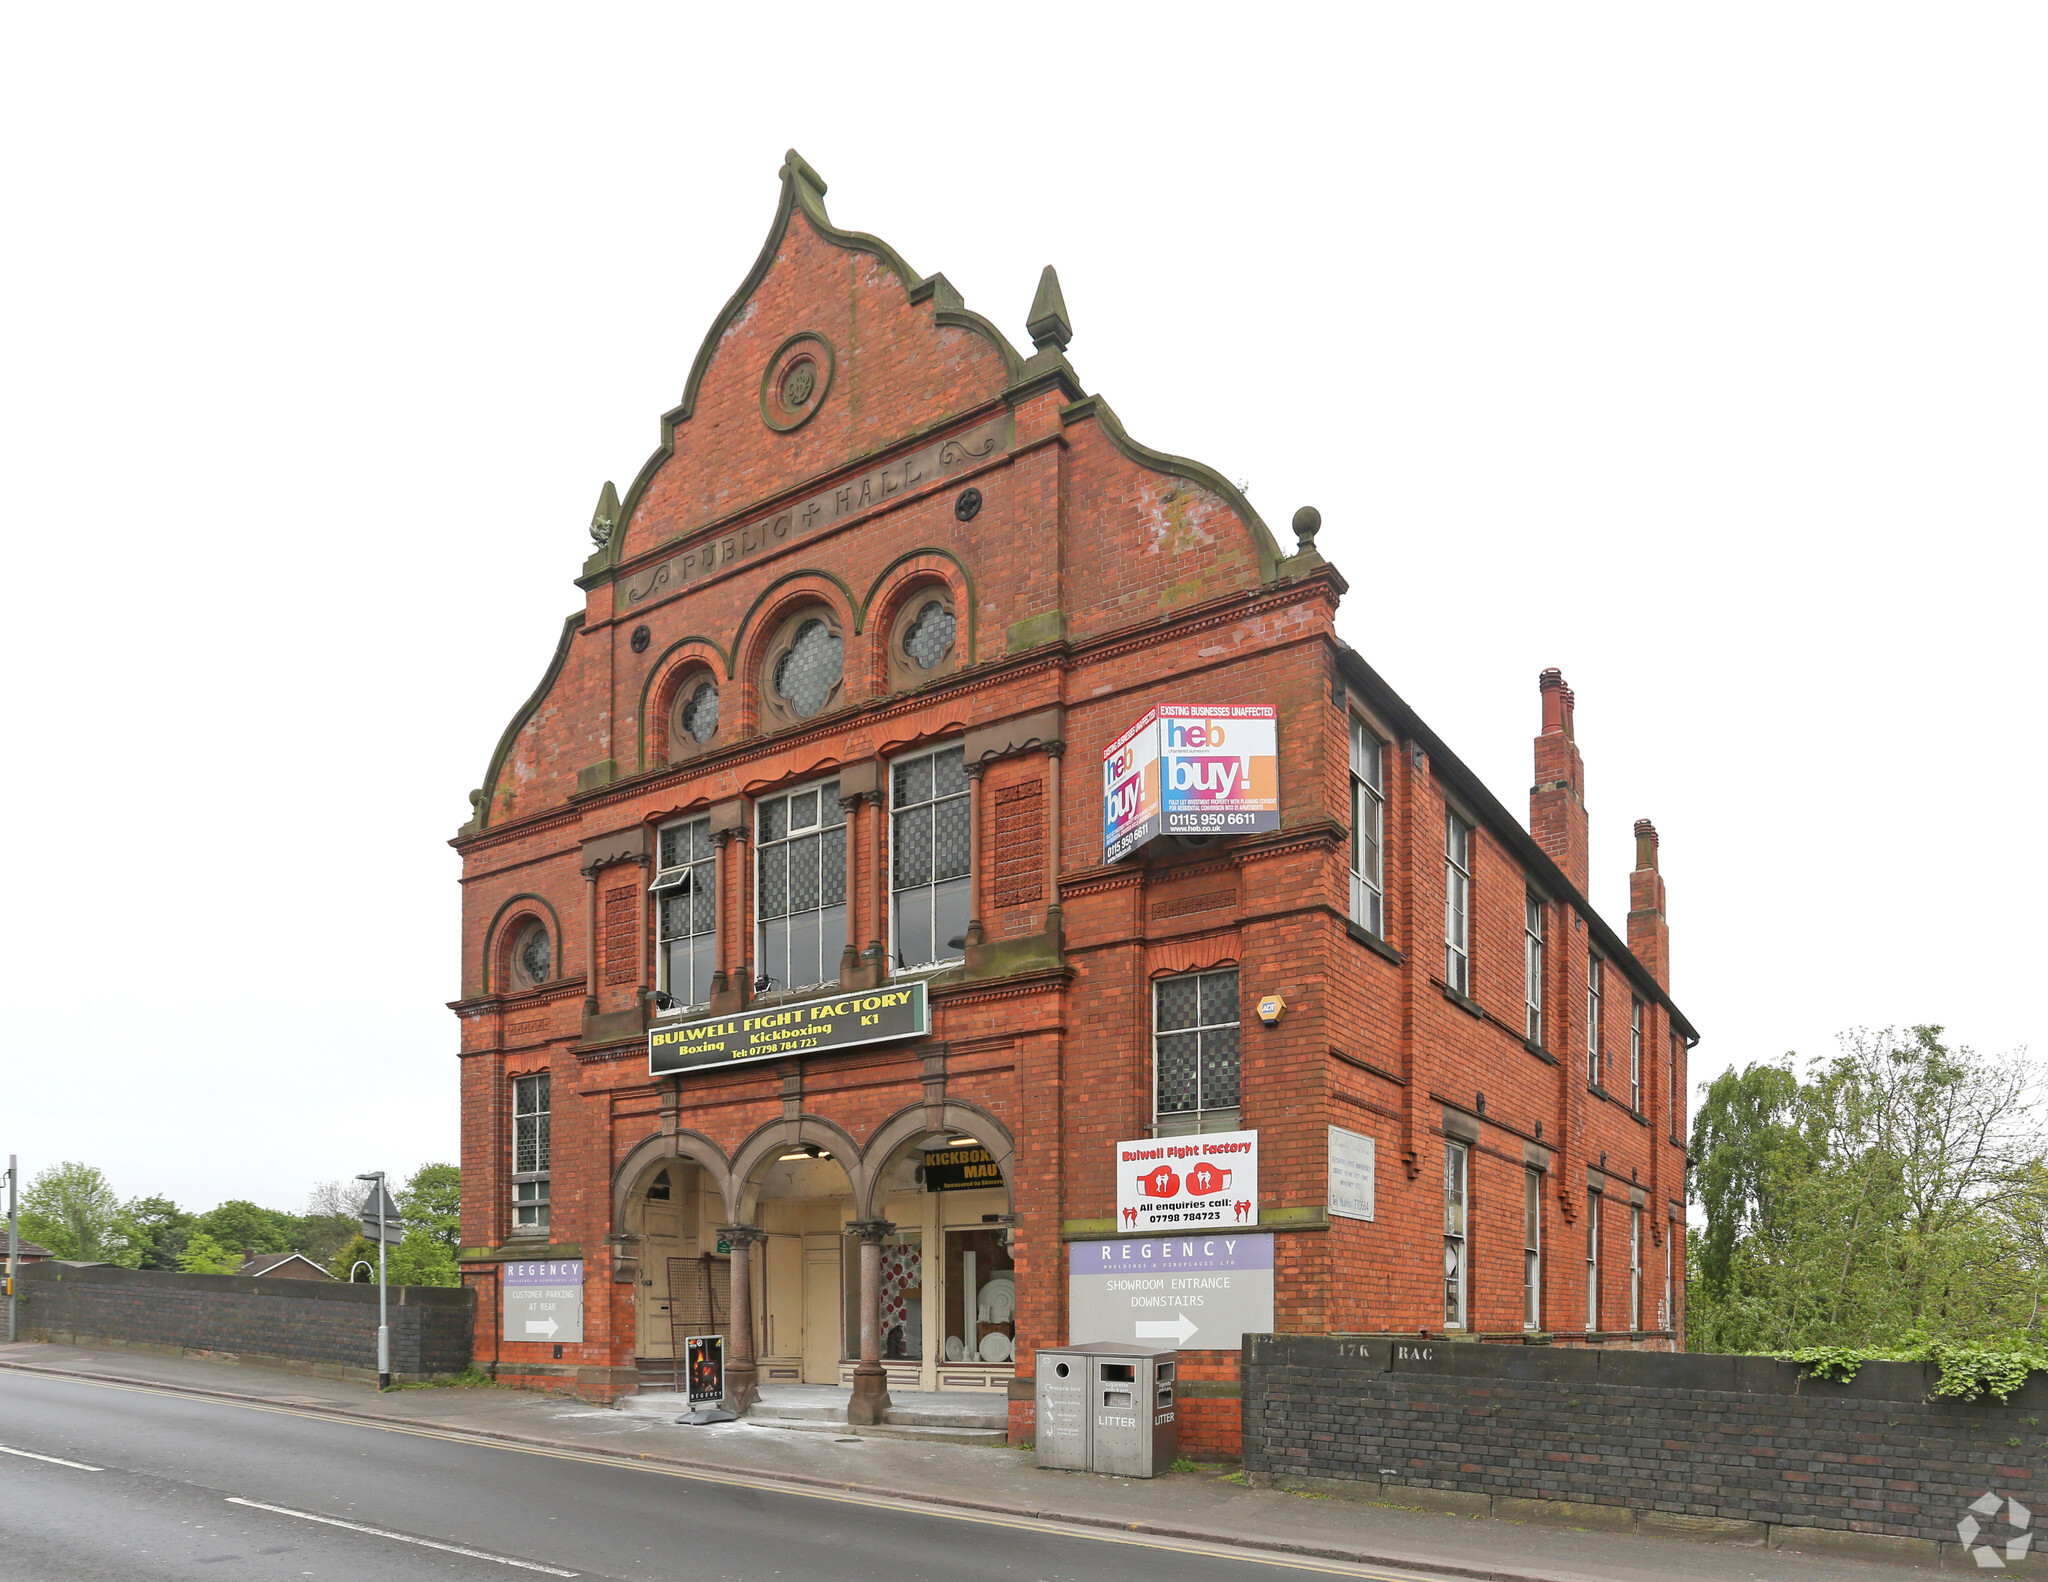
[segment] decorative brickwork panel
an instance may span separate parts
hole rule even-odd
[[[1043,898],[1044,859],[1044,781],[1035,779],[999,790],[994,796],[994,905],[1000,909],[1036,902]]]
[[[605,894],[603,913],[605,982],[608,986],[629,985],[637,982],[639,971],[638,895],[634,887],[612,889]]]

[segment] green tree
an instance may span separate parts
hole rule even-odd
[[[129,1200],[124,1209],[125,1220],[143,1248],[140,1268],[174,1271],[178,1266],[178,1256],[184,1247],[193,1218],[165,1196],[153,1196]]]
[[[326,1266],[329,1273],[337,1280],[346,1281],[352,1279],[374,1283],[376,1278],[377,1250],[376,1243],[358,1232],[335,1253]],[[358,1269],[352,1276],[351,1269],[360,1260],[368,1263],[369,1271],[366,1275]],[[387,1280],[390,1272],[387,1265]]]
[[[457,1286],[460,1279],[453,1251],[428,1229],[411,1225],[400,1242],[389,1250],[387,1265],[387,1278],[390,1283],[417,1286]]]
[[[198,1216],[193,1227],[197,1231],[203,1231],[221,1245],[242,1252],[284,1252],[293,1250],[283,1216],[247,1200],[228,1200]]]
[[[423,1229],[452,1255],[458,1250],[460,1241],[461,1179],[460,1166],[443,1163],[429,1163],[418,1168],[395,1195],[409,1232],[414,1226]]]
[[[178,1270],[188,1273],[217,1274],[235,1274],[243,1261],[242,1253],[225,1248],[205,1230],[194,1230],[187,1237],[177,1263]]]
[[[43,1245],[59,1258],[140,1266],[144,1250],[140,1237],[131,1230],[121,1201],[102,1170],[77,1161],[67,1161],[40,1171],[23,1191],[19,1206],[22,1235]]]

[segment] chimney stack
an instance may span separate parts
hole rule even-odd
[[[1668,991],[1670,949],[1665,886],[1658,868],[1659,837],[1653,823],[1646,818],[1635,822],[1636,866],[1630,877],[1630,909],[1627,921],[1628,942],[1632,952],[1648,968],[1658,983]]]
[[[1542,732],[1535,740],[1535,782],[1531,791],[1530,830],[1540,846],[1583,896],[1589,891],[1590,846],[1584,787],[1584,764],[1574,739],[1574,696],[1557,668],[1544,669],[1539,678],[1542,701]]]

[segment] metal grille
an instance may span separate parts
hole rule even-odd
[[[1155,982],[1155,1080],[1156,1114],[1171,1115],[1235,1108],[1239,1101],[1239,983],[1236,969],[1162,979]]]
[[[699,685],[691,694],[678,713],[678,720],[683,732],[699,743],[709,740],[716,730],[719,717],[719,694],[716,686],[707,681]]]
[[[808,719],[821,710],[843,676],[843,641],[820,619],[810,619],[801,624],[788,651],[776,663],[773,679],[774,690],[799,719]]]
[[[967,875],[970,867],[971,819],[963,746],[954,746],[896,761],[891,767],[891,870],[895,912],[894,958],[898,968],[913,968],[961,958],[970,910]]]
[[[952,652],[956,635],[956,617],[941,601],[931,600],[923,605],[905,632],[903,644],[905,652],[920,669],[930,671]]]

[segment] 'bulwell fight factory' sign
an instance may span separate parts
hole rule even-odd
[[[844,1049],[876,1042],[922,1036],[930,1030],[926,984],[919,982],[855,991],[826,999],[754,1008],[743,1012],[651,1029],[649,1036],[650,1072],[656,1075],[804,1053]]]

